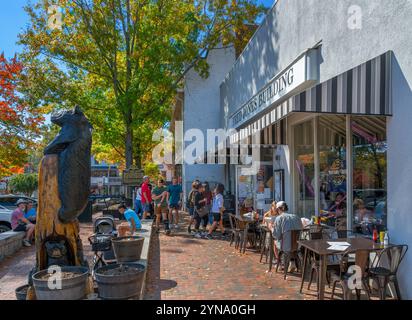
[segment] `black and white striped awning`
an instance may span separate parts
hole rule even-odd
[[[319,113],[342,114],[392,116],[391,91],[391,66],[392,52],[389,51],[381,55],[344,73],[311,88],[286,100],[258,119],[237,132],[230,137],[230,142],[235,143],[248,137],[283,119],[292,112],[304,112]]]

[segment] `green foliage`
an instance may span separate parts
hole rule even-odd
[[[54,109],[80,105],[91,122],[95,132],[93,149],[98,158],[113,156],[124,160],[127,167],[134,163],[140,166],[153,146],[151,139],[153,131],[163,126],[170,118],[176,92],[188,71],[194,68],[203,78],[208,76],[208,65],[205,58],[217,47],[243,44],[249,39],[251,32],[240,32],[244,25],[253,23],[266,8],[257,5],[255,0],[224,1],[220,0],[160,0],[154,1],[134,0],[60,0],[58,4],[63,13],[62,29],[50,29],[48,8],[56,2],[49,0],[39,0],[25,7],[31,21],[27,28],[20,36],[20,42],[24,48],[21,58],[29,68],[23,78],[22,92],[31,105],[47,105]]]
[[[160,171],[159,170],[158,165],[157,165],[153,163],[149,162],[150,163],[146,163],[144,167],[144,174],[151,177],[152,180],[156,180],[160,175]]]
[[[12,191],[12,192],[19,193],[23,193],[29,196],[38,188],[38,175],[36,174],[19,174],[14,176],[10,179],[9,186]]]

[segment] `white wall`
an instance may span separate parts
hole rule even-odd
[[[410,248],[406,257],[402,264],[398,274],[402,293],[404,298],[412,299],[412,204],[412,127],[411,123],[412,119],[412,95],[411,91],[412,83],[412,78],[406,81],[403,71],[405,67],[402,62],[400,64],[396,59],[393,63],[393,117],[389,118],[387,122],[388,140],[388,226],[390,241],[396,244],[408,244]]]
[[[194,70],[188,73],[185,79],[185,89],[184,87],[185,99],[183,117],[184,133],[189,129],[199,129],[203,132],[205,137],[208,129],[217,129],[222,128],[221,124],[222,116],[220,105],[220,84],[232,66],[235,60],[235,50],[232,48],[214,50],[209,54],[208,61],[210,68],[210,76],[206,79],[202,79]],[[208,181],[212,183],[211,187],[218,182],[226,184],[225,177],[225,165],[214,165],[200,164],[190,165],[184,164],[183,169],[183,173],[186,189],[190,189],[191,182],[195,179],[203,181]],[[191,143],[185,142],[185,147]]]

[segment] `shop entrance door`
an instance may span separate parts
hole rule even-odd
[[[273,194],[274,190],[273,187],[274,183],[273,178],[273,163],[261,163],[258,171],[256,175],[250,175],[242,174],[247,170],[243,171],[241,170],[249,168],[248,166],[236,166],[236,214],[239,215],[253,211],[257,211],[261,215],[270,209],[271,203],[273,200]]]

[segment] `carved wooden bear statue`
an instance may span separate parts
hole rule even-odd
[[[72,111],[65,111],[51,117],[51,121],[61,127],[61,130],[55,138],[44,150],[45,155],[58,154],[58,182],[59,196],[61,200],[61,207],[59,211],[59,217],[61,221],[65,223],[74,221],[87,205],[88,198],[90,190],[90,163],[92,136],[92,128],[89,122],[78,106]]]

